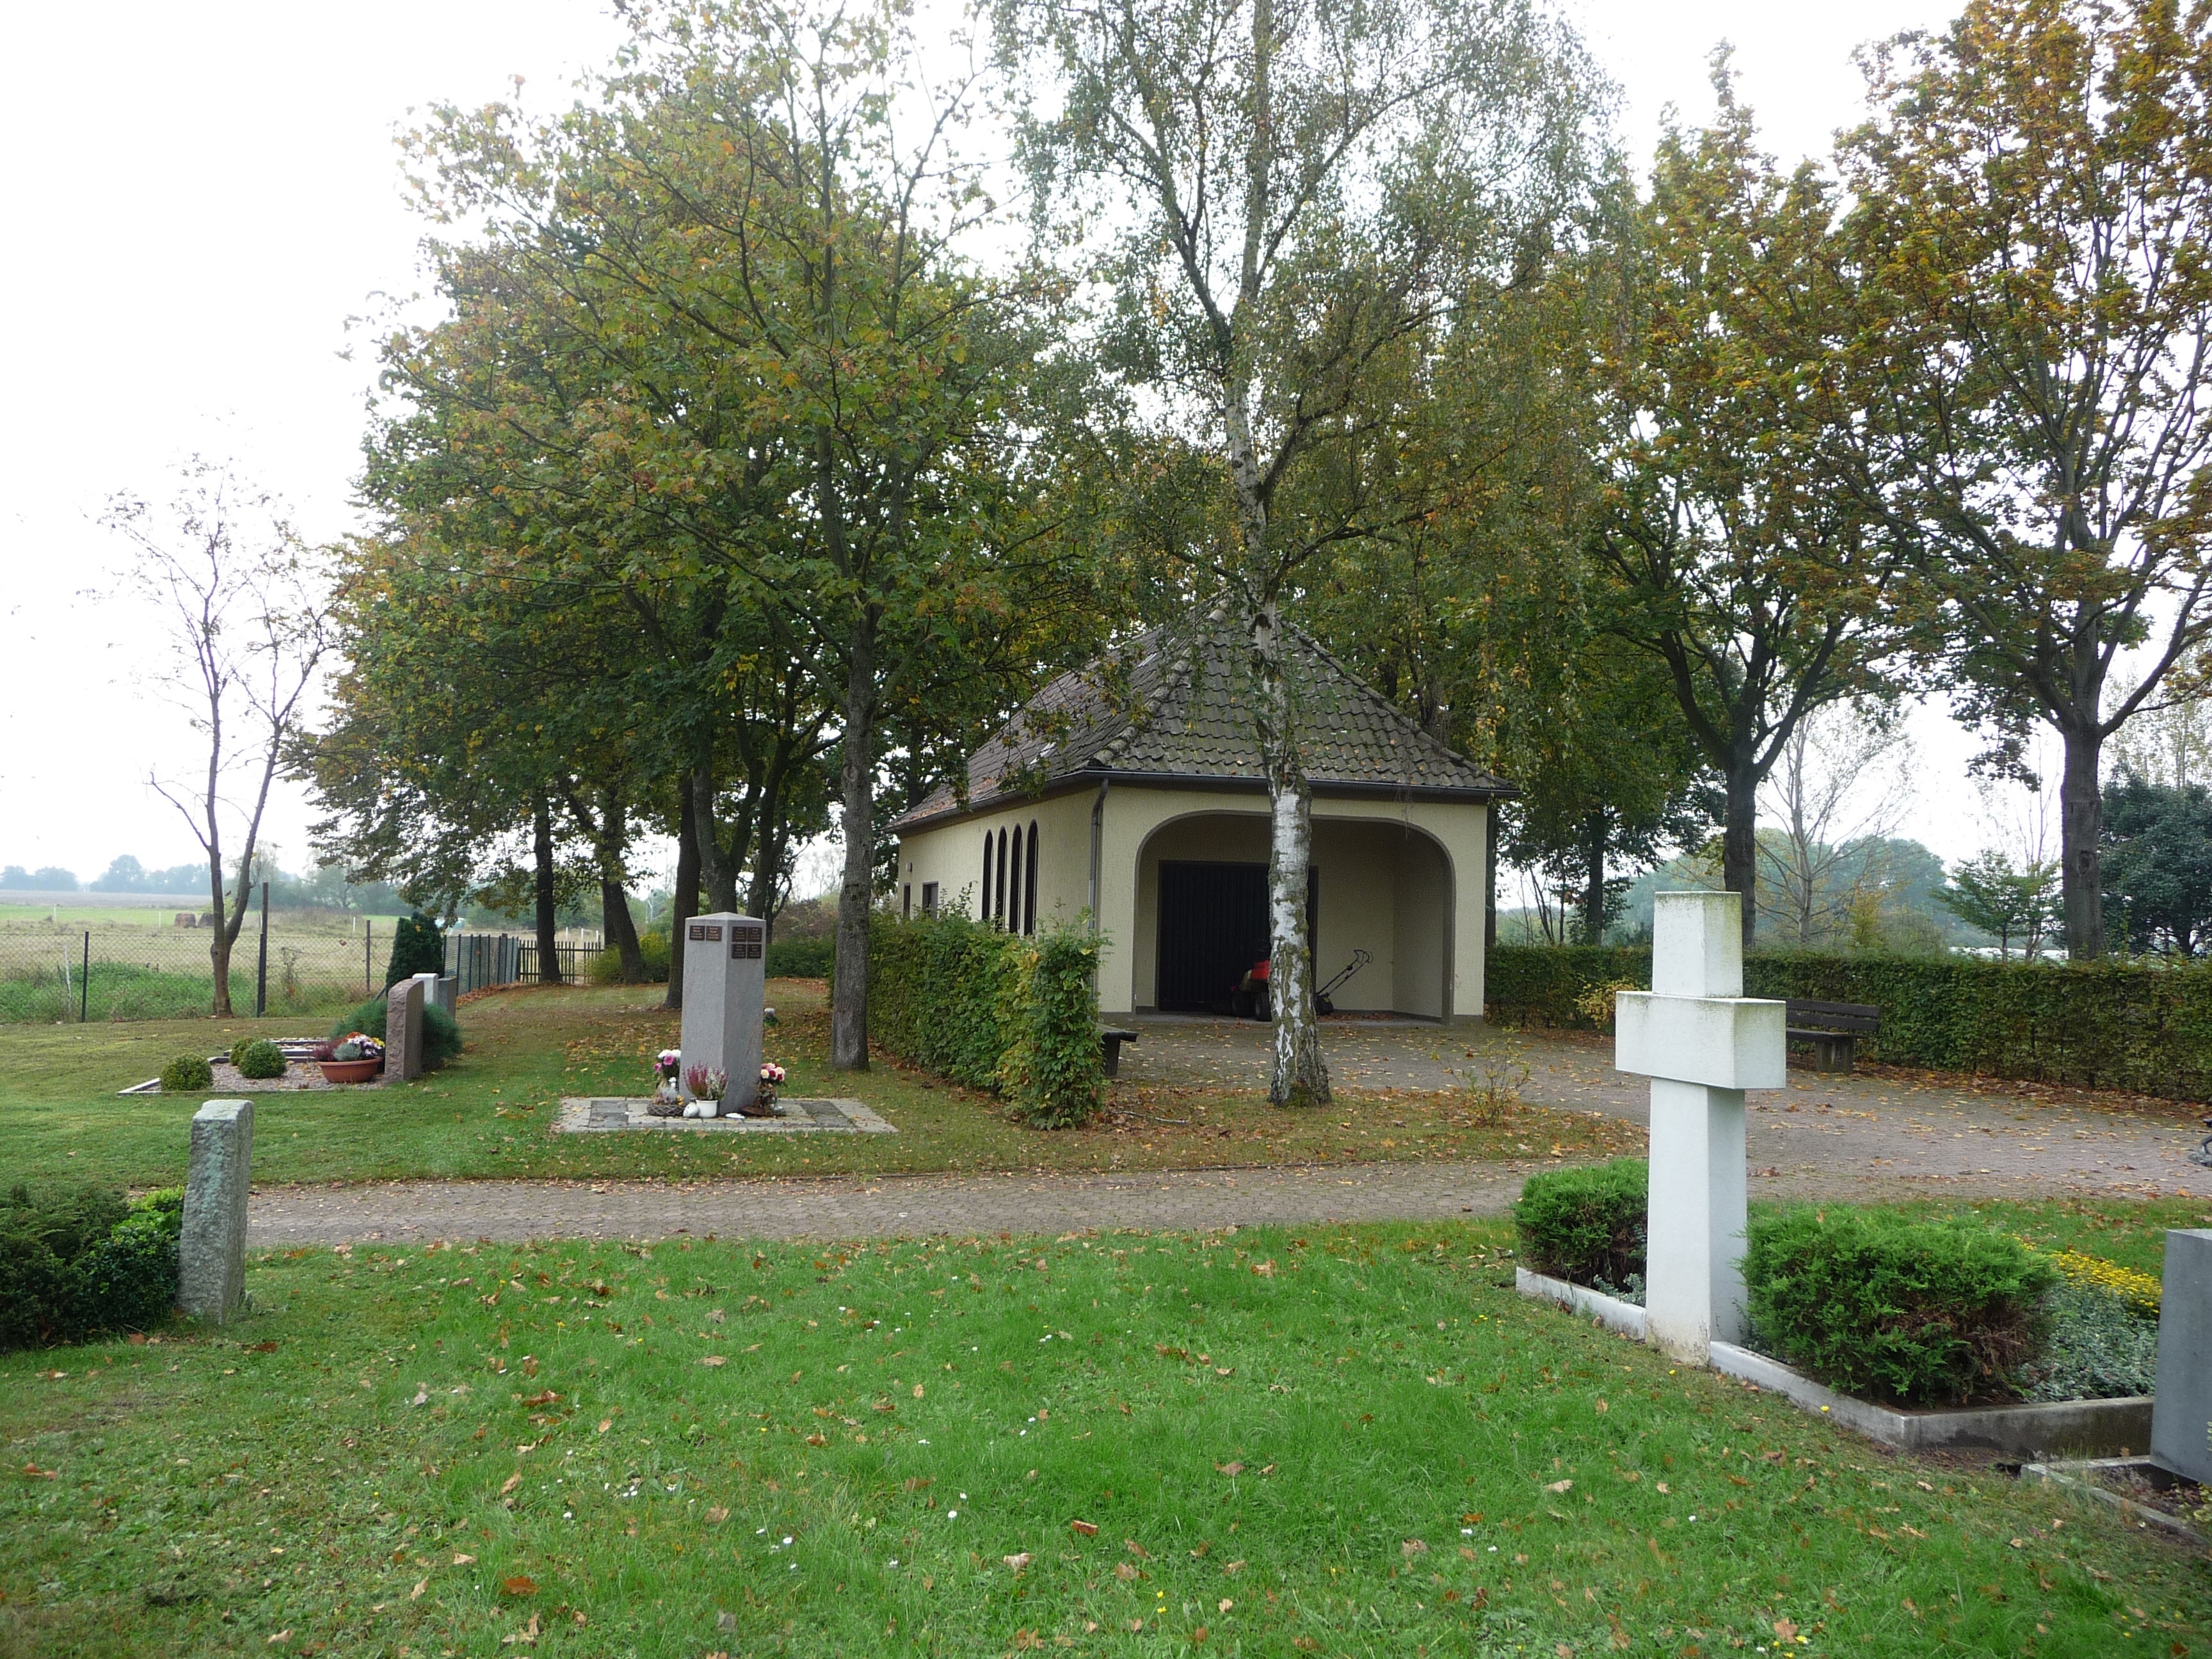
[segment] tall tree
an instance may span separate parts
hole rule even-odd
[[[1079,225],[1097,208],[1107,244],[1096,273],[1111,287],[1110,349],[1128,380],[1144,386],[1170,429],[1206,455],[1230,511],[1228,536],[1189,546],[1248,638],[1251,719],[1271,799],[1270,918],[1274,1038],[1270,1098],[1285,1105],[1327,1100],[1330,1086],[1311,1006],[1312,967],[1305,911],[1311,794],[1297,736],[1298,692],[1284,643],[1284,606],[1327,551],[1418,515],[1396,469],[1398,405],[1374,392],[1407,375],[1402,357],[1463,306],[1504,286],[1578,185],[1589,97],[1597,81],[1574,40],[1518,0],[1388,0],[1358,5],[1328,0],[1002,0],[1000,36],[1031,106],[1024,136],[1042,212],[1060,204]]]
[[[1757,148],[1751,113],[1735,100],[1724,56],[1715,64],[1719,118],[1707,130],[1662,135],[1649,198],[1622,213],[1620,317],[1601,366],[1607,421],[1599,455],[1606,485],[1589,544],[1607,590],[1592,599],[1605,628],[1663,663],[1688,734],[1723,783],[1723,877],[1740,896],[1745,945],[1756,935],[1758,792],[1806,716],[1826,704],[1881,689],[1881,665],[1905,642],[1908,621],[1897,558],[1853,496],[1829,476],[1838,420],[1826,385],[1828,356],[1852,314],[1834,249],[1835,197],[1809,166],[1785,179]]]
[[[1850,250],[1869,291],[1867,326],[1848,355],[1867,420],[1855,425],[1859,489],[1911,548],[1941,599],[1966,713],[1995,723],[2016,761],[2020,732],[2039,720],[2062,739],[2061,865],[2067,951],[2081,959],[2106,949],[2100,875],[2101,748],[2212,626],[2212,500],[2204,468],[2212,438],[2212,9],[2160,0],[1972,0],[1942,36],[1905,35],[1866,56],[1875,116],[1842,149],[1844,181],[1857,199]],[[2118,653],[2144,647],[2148,668],[2123,696],[2106,695]]]
[[[129,541],[137,553],[125,580],[160,615],[167,650],[156,682],[182,708],[206,744],[205,772],[189,784],[150,772],[148,782],[182,815],[205,854],[215,925],[210,944],[215,1015],[232,1014],[229,962],[248,909],[259,833],[272,783],[307,711],[330,640],[313,562],[273,499],[218,466],[197,459],[186,466],[178,495],[163,508],[127,494],[112,497],[102,521]],[[226,897],[225,816],[239,822],[233,891]],[[230,798],[234,783],[244,781],[245,802]]]

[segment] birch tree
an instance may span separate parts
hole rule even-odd
[[[1595,74],[1571,33],[1518,0],[1001,0],[1000,40],[1024,102],[1024,143],[1041,223],[1056,222],[1091,254],[1109,356],[1163,424],[1208,455],[1234,526],[1204,573],[1245,640],[1253,738],[1265,772],[1272,821],[1269,897],[1274,1042],[1269,1097],[1285,1106],[1327,1101],[1330,1087],[1311,1004],[1313,970],[1305,916],[1312,798],[1297,734],[1298,693],[1284,613],[1322,555],[1419,514],[1395,477],[1397,404],[1370,395],[1376,378],[1407,377],[1399,360],[1461,308],[1507,286],[1578,185]]]

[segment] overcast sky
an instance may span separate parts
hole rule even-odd
[[[418,291],[417,224],[404,198],[392,137],[425,105],[507,98],[520,75],[526,102],[554,100],[583,66],[604,62],[622,33],[604,6],[580,0],[394,0],[368,9],[204,0],[198,5],[11,6],[0,27],[11,86],[0,113],[0,152],[13,156],[15,255],[0,265],[0,312],[12,322],[10,393],[0,412],[0,594],[9,661],[0,688],[0,863],[64,866],[87,879],[125,852],[158,867],[199,856],[186,829],[143,782],[149,769],[188,770],[195,738],[135,677],[155,644],[145,617],[100,593],[120,550],[94,520],[112,491],[166,495],[184,456],[224,456],[293,502],[313,538],[348,531],[371,352],[353,320]],[[1625,96],[1620,129],[1635,154],[1646,158],[1665,105],[1697,121],[1711,110],[1707,54],[1726,38],[1771,147],[1787,160],[1826,150],[1832,130],[1857,119],[1860,81],[1849,56],[1858,42],[1908,27],[1942,27],[1949,5],[1884,0],[1830,9],[1735,0],[1582,0],[1571,9]],[[1955,858],[1988,839],[1959,777],[1972,744],[1933,712],[1916,721],[1923,781],[1909,832]],[[306,864],[308,802],[285,788],[267,827],[288,868]]]

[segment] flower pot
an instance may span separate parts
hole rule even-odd
[[[377,1075],[383,1061],[378,1057],[348,1060],[325,1060],[318,1062],[325,1080],[334,1085],[356,1085],[368,1082]]]

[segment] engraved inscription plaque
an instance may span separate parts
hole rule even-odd
[[[739,923],[732,926],[731,932],[731,957],[732,960],[761,958],[763,954],[764,929],[761,925]]]

